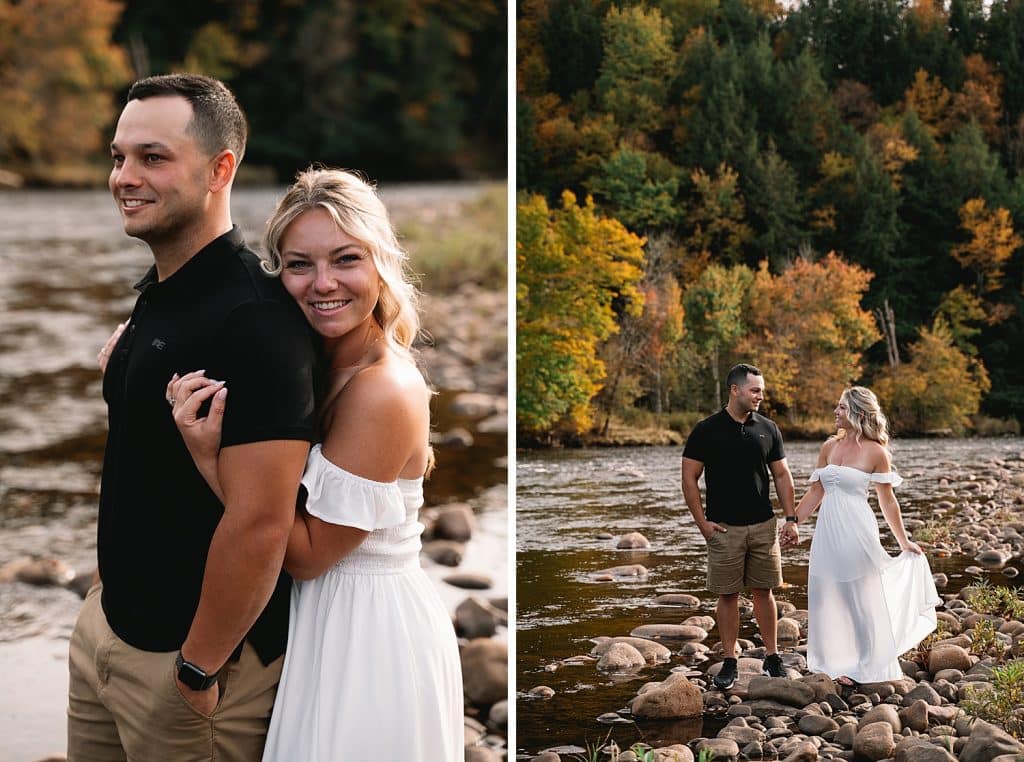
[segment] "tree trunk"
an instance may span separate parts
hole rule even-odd
[[[712,398],[715,402],[715,410],[722,408],[719,363],[719,349],[717,344],[713,344],[711,351],[711,364],[713,383],[713,393]]]

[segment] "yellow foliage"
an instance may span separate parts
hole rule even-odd
[[[952,118],[959,122],[967,123],[972,120],[976,121],[990,142],[999,143],[1002,139],[1002,131],[1000,125],[1002,114],[1002,78],[978,52],[967,57],[965,64],[967,72],[967,78],[960,92],[953,96],[952,109]]]
[[[613,302],[620,303],[625,314],[640,316],[644,298],[638,287],[642,274],[644,239],[632,234],[616,220],[599,217],[591,197],[580,206],[572,192],[564,191],[560,208],[551,210],[542,196],[527,197],[517,205],[517,426],[526,433],[541,434],[562,430],[578,434],[591,426],[590,400],[600,389],[606,370],[597,355],[597,345],[618,330]]]
[[[1008,210],[1002,207],[989,211],[983,198],[973,198],[964,203],[959,212],[962,227],[970,236],[969,240],[953,247],[950,253],[962,267],[973,270],[977,277],[977,286],[980,293],[990,292],[1000,288],[1005,264],[1017,249],[1024,245],[1024,240],[1014,232],[1012,219]]]
[[[128,81],[129,73],[125,53],[109,39],[122,10],[121,4],[110,0],[0,0],[0,147],[0,157],[14,158],[33,163],[61,163],[93,156],[101,149],[104,131],[114,115],[113,90]]]
[[[982,398],[992,386],[988,374],[980,360],[974,360],[956,346],[954,335],[942,316],[936,318],[931,328],[923,327],[919,330],[919,340],[909,347],[910,360],[874,382],[874,388],[896,432],[919,433],[948,429],[960,434],[969,424],[969,416],[977,412]]]
[[[891,125],[883,123],[876,123],[870,129],[868,134],[871,142],[875,149],[881,156],[884,169],[890,177],[894,188],[898,190],[902,187],[902,169],[905,164],[915,161],[918,157],[919,151],[905,140],[899,124]]]
[[[904,98],[905,109],[914,110],[922,123],[933,137],[943,136],[948,132],[951,95],[937,76],[930,76],[926,70],[918,68],[912,85],[905,91]]]

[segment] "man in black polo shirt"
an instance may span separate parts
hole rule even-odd
[[[739,631],[738,597],[742,588],[751,588],[754,612],[766,651],[763,668],[767,676],[786,676],[776,642],[777,611],[772,589],[781,583],[781,555],[769,490],[769,468],[787,521],[782,531],[791,537],[796,533],[793,480],[785,458],[781,434],[774,422],[756,412],[764,396],[764,380],[759,369],[744,363],[732,368],[727,377],[729,401],[723,410],[699,422],[688,437],[682,457],[682,486],[685,500],[708,547],[708,590],[718,594],[717,623],[725,660],[714,680],[715,686],[724,690],[733,686],[737,676],[736,643]],[[705,477],[707,510],[702,507],[698,481],[703,472]]]
[[[143,79],[132,86],[113,139],[110,185],[127,233],[148,243],[156,263],[136,286],[141,294],[119,340],[101,353],[109,430],[102,475],[98,531],[99,582],[86,597],[70,646],[69,761],[119,760],[260,759],[286,643],[290,580],[280,573],[301,476],[315,428],[313,383],[314,343],[305,320],[277,279],[266,277],[230,219],[230,189],[246,143],[246,120],[230,91],[219,81],[190,74]],[[221,505],[195,467],[174,424],[164,391],[172,375],[200,369],[226,383],[232,397],[224,421],[218,472],[225,498]]]

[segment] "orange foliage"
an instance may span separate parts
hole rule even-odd
[[[1002,284],[1005,264],[1016,250],[1024,244],[1024,240],[1015,233],[1009,211],[1002,207],[989,211],[986,207],[986,201],[980,197],[967,200],[960,210],[961,228],[968,232],[970,240],[952,247],[951,254],[961,266],[976,272],[978,292],[983,293],[998,290]]]
[[[905,91],[904,98],[905,108],[914,110],[931,135],[937,137],[945,135],[949,130],[951,95],[937,76],[931,76],[923,69],[918,69],[912,85]]]
[[[783,409],[792,420],[818,416],[829,410],[844,387],[861,377],[862,353],[880,338],[873,316],[859,304],[874,275],[870,271],[846,262],[833,252],[816,262],[798,258],[784,273],[774,277],[763,262],[752,284],[748,318],[750,329],[742,341],[741,352],[765,371],[771,404],[775,410]]]
[[[113,90],[128,80],[128,67],[124,52],[110,41],[112,31],[122,11],[121,4],[107,0],[0,0],[0,155],[13,156],[29,162],[80,162],[101,150],[104,131],[114,115]]]

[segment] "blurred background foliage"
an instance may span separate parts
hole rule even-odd
[[[371,177],[403,180],[502,177],[507,169],[507,14],[505,4],[491,0],[384,0],[367,4],[349,0],[183,0],[176,3],[103,0],[0,0],[0,170],[11,185],[22,178],[31,184],[64,185],[93,184],[106,178],[106,145],[129,84],[139,77],[174,71],[198,72],[221,78],[236,92],[250,120],[250,139],[242,178],[282,182],[314,160],[330,165],[360,168]]]
[[[520,441],[568,440],[607,432],[610,421],[687,427],[723,402],[723,375],[737,361],[752,361],[765,371],[770,411],[788,431],[817,437],[831,429],[831,408],[846,383],[876,385],[898,432],[1019,432],[1024,410],[1024,115],[1024,0],[810,0],[782,5],[768,0],[520,0],[517,5],[518,334],[530,338],[517,349]],[[578,202],[593,227],[614,222],[639,241],[643,257],[632,271],[601,279],[599,295],[588,279],[564,280],[559,300],[535,285],[552,272],[585,270],[585,249],[559,233]],[[578,316],[608,304],[615,325],[581,326]],[[572,406],[548,391],[573,389]],[[573,386],[558,373],[586,380]],[[583,388],[588,411],[578,406]]]

